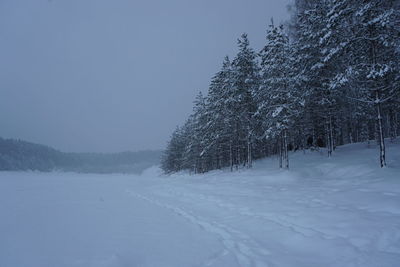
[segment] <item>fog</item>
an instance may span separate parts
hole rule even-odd
[[[194,98],[198,91],[206,92],[212,75],[218,71],[225,55],[235,56],[236,51],[236,40],[243,32],[247,32],[252,46],[258,51],[263,45],[267,26],[272,16],[277,23],[288,18],[287,7],[289,0],[203,0],[199,1],[177,0],[138,1],[121,0],[0,0],[0,137],[18,138],[51,146],[64,151],[87,152],[111,152],[163,148],[175,127],[183,122],[191,111]]]

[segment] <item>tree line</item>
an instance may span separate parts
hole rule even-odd
[[[66,153],[47,146],[32,143],[20,140],[10,139],[4,139],[0,137],[0,171],[28,171],[28,170],[45,172],[56,171],[62,171],[86,173],[140,173],[144,170],[160,163],[161,151],[155,151],[124,152],[116,153]]]
[[[337,145],[370,140],[376,140],[379,147],[379,160],[381,168],[386,166],[385,138],[395,138],[399,132],[400,97],[400,0],[296,0],[291,11],[291,19],[283,25],[274,25],[273,20],[267,30],[265,47],[259,52],[250,47],[247,35],[243,34],[238,40],[238,54],[232,59],[225,57],[220,70],[212,77],[206,97],[199,93],[194,102],[193,112],[184,124],[173,132],[162,157],[162,169],[167,173],[185,170],[197,173],[228,167],[235,169],[252,166],[252,160],[279,154],[279,167],[289,168],[289,151],[307,148],[313,146],[326,147],[330,158]]]

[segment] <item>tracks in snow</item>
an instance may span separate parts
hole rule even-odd
[[[221,258],[231,253],[235,256],[239,266],[266,267],[270,266],[265,262],[265,258],[271,253],[269,251],[263,248],[249,236],[237,230],[222,224],[215,221],[210,221],[181,208],[166,204],[156,200],[129,190],[126,190],[128,194],[138,199],[145,201],[162,208],[169,210],[185,219],[191,223],[198,226],[205,231],[218,236],[224,247],[224,248],[221,252],[216,254],[206,261],[202,266],[211,266]]]
[[[281,227],[290,229],[293,232],[301,235],[307,237],[317,236],[323,239],[329,239],[340,238],[340,237],[331,235],[315,229],[297,224],[289,221],[290,219],[286,216],[281,214],[264,212],[255,212],[248,208],[249,207],[240,206],[225,202],[219,199],[214,197],[201,194],[181,192],[174,190],[169,189],[167,191],[171,196],[188,199],[195,204],[199,200],[208,202],[225,210],[229,210],[238,214],[242,216],[249,217],[262,220],[268,223],[272,223]]]
[[[244,217],[256,219],[263,221],[266,224],[273,224],[286,230],[284,232],[290,231],[294,234],[298,234],[307,239],[311,238],[325,242],[339,242],[344,245],[345,245],[350,249],[357,251],[363,251],[363,244],[359,244],[352,241],[357,239],[357,237],[353,238],[351,236],[345,235],[336,230],[329,231],[310,226],[306,226],[297,221],[295,217],[288,214],[264,211],[255,211],[248,207],[227,202],[213,196],[197,193],[189,192],[170,187],[166,187],[163,191],[163,196],[176,198],[184,201],[188,204],[199,203],[209,203],[206,205],[211,205],[215,207],[219,207],[222,210],[228,210],[233,213]],[[309,200],[313,202],[317,201],[323,206],[337,208],[339,206],[324,202],[314,198]],[[310,207],[308,200],[301,204]]]

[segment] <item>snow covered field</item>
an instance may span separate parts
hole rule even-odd
[[[236,172],[218,171],[203,175],[190,176],[185,174],[161,177],[157,168],[149,169],[140,176],[126,175],[96,175],[67,173],[7,172],[0,173],[0,267],[61,267],[134,266],[164,267],[212,266],[221,267],[250,266],[325,267],[330,266],[391,267],[400,266],[400,145],[388,144],[388,167],[384,169],[377,167],[378,151],[363,144],[340,146],[331,160],[322,152],[299,152],[291,156],[291,171],[278,170],[275,158],[257,162],[254,169]]]

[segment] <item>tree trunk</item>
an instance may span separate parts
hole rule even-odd
[[[279,137],[280,140],[278,141],[279,157],[279,168],[282,168],[283,160],[283,151],[282,151],[283,146],[282,142],[283,144],[282,135],[280,139]]]
[[[327,141],[328,153],[328,157],[330,157],[332,156],[333,148],[334,148],[333,141],[333,135],[332,116],[329,116],[328,126],[327,133],[328,136]]]
[[[247,164],[248,168],[251,168],[252,166],[252,157],[251,152],[252,154],[251,148],[251,144],[250,137],[248,137],[247,146]]]
[[[230,163],[231,171],[233,171],[233,165],[234,167],[233,158],[233,153],[232,140],[230,143]]]
[[[378,89],[376,92],[376,101],[377,115],[378,129],[378,133],[380,152],[380,166],[382,167],[386,166],[385,151],[385,144],[383,130],[382,122],[381,107],[380,99]]]
[[[393,109],[390,109],[389,114],[390,122],[389,120],[390,126],[390,137],[392,142],[394,141],[397,136],[397,131],[396,114]]]
[[[239,168],[240,160],[240,153],[239,142],[238,142],[236,150],[237,150],[236,153],[237,153],[236,160],[236,170],[240,169]]]
[[[283,143],[284,145],[283,149],[284,153],[284,158],[285,168],[288,169],[289,167],[289,161],[288,152],[287,135],[287,131],[285,128],[284,132],[284,136],[283,140],[284,139]]]

